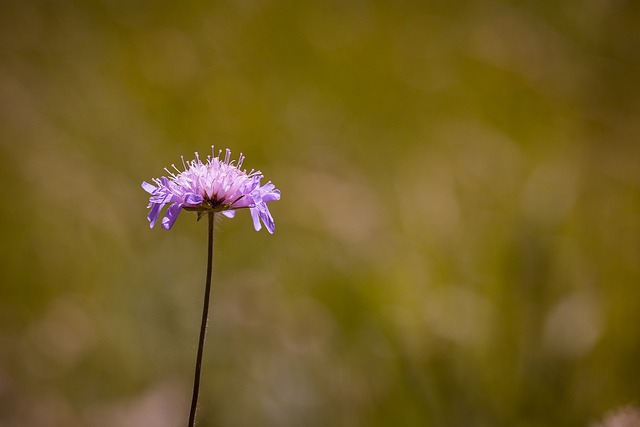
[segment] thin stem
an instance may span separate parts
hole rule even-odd
[[[207,325],[212,273],[213,245],[214,217],[215,213],[209,211],[208,216],[208,252],[205,290],[202,317],[196,362],[192,400],[189,418],[188,427],[193,427],[195,423],[195,417],[198,399],[201,369],[202,359]]]

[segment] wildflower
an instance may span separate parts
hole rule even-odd
[[[212,155],[208,156],[205,164],[201,161],[197,152],[194,160],[186,161],[182,158],[184,171],[180,171],[174,164],[175,173],[165,168],[170,177],[153,178],[154,185],[146,182],[142,182],[142,188],[151,194],[148,207],[150,211],[147,217],[151,228],[153,228],[164,206],[169,205],[161,222],[162,228],[169,230],[175,222],[181,210],[198,212],[198,218],[208,212],[214,213],[219,212],[232,219],[237,209],[249,208],[256,232],[262,228],[261,221],[269,232],[273,234],[275,227],[274,222],[266,203],[280,199],[280,192],[270,181],[261,186],[262,172],[253,170],[249,172],[240,169],[245,158],[241,153],[236,165],[230,158],[230,150],[226,149],[224,160],[220,159],[221,149],[216,156],[212,145]]]

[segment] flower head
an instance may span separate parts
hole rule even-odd
[[[154,185],[146,182],[142,182],[142,188],[150,194],[148,219],[153,229],[164,205],[169,205],[160,223],[163,228],[169,230],[175,222],[181,210],[196,211],[199,215],[205,212],[219,212],[230,218],[234,218],[236,209],[249,208],[256,231],[260,230],[263,222],[269,233],[273,233],[275,228],[274,221],[265,203],[280,199],[280,192],[270,181],[261,186],[262,172],[252,170],[248,172],[240,169],[245,158],[241,153],[236,165],[230,158],[230,150],[226,149],[224,160],[220,159],[221,149],[216,156],[212,145],[212,155],[207,157],[206,163],[202,163],[197,152],[194,160],[186,161],[182,158],[184,172],[173,166],[175,173],[165,168],[170,177],[153,178]]]

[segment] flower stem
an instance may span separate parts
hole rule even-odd
[[[208,314],[211,286],[213,251],[213,242],[214,220],[215,213],[208,211],[208,250],[207,267],[205,289],[203,308],[197,355],[195,369],[194,382],[191,406],[188,424],[188,427],[193,427],[195,423],[195,417],[199,391],[201,368],[204,344],[208,320]]]

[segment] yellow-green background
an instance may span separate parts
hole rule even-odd
[[[213,294],[199,411],[199,426],[588,426],[613,409],[640,400],[640,3],[629,0],[539,1],[294,1],[276,0],[182,1],[4,1],[0,2],[0,263],[0,427],[166,427],[186,425],[205,273],[207,225],[184,211],[171,231],[149,229],[142,181],[162,175],[164,166],[210,152],[210,144],[246,155],[245,167],[260,169],[282,192],[282,200],[270,204],[277,232],[254,232],[248,211],[217,222]]]

